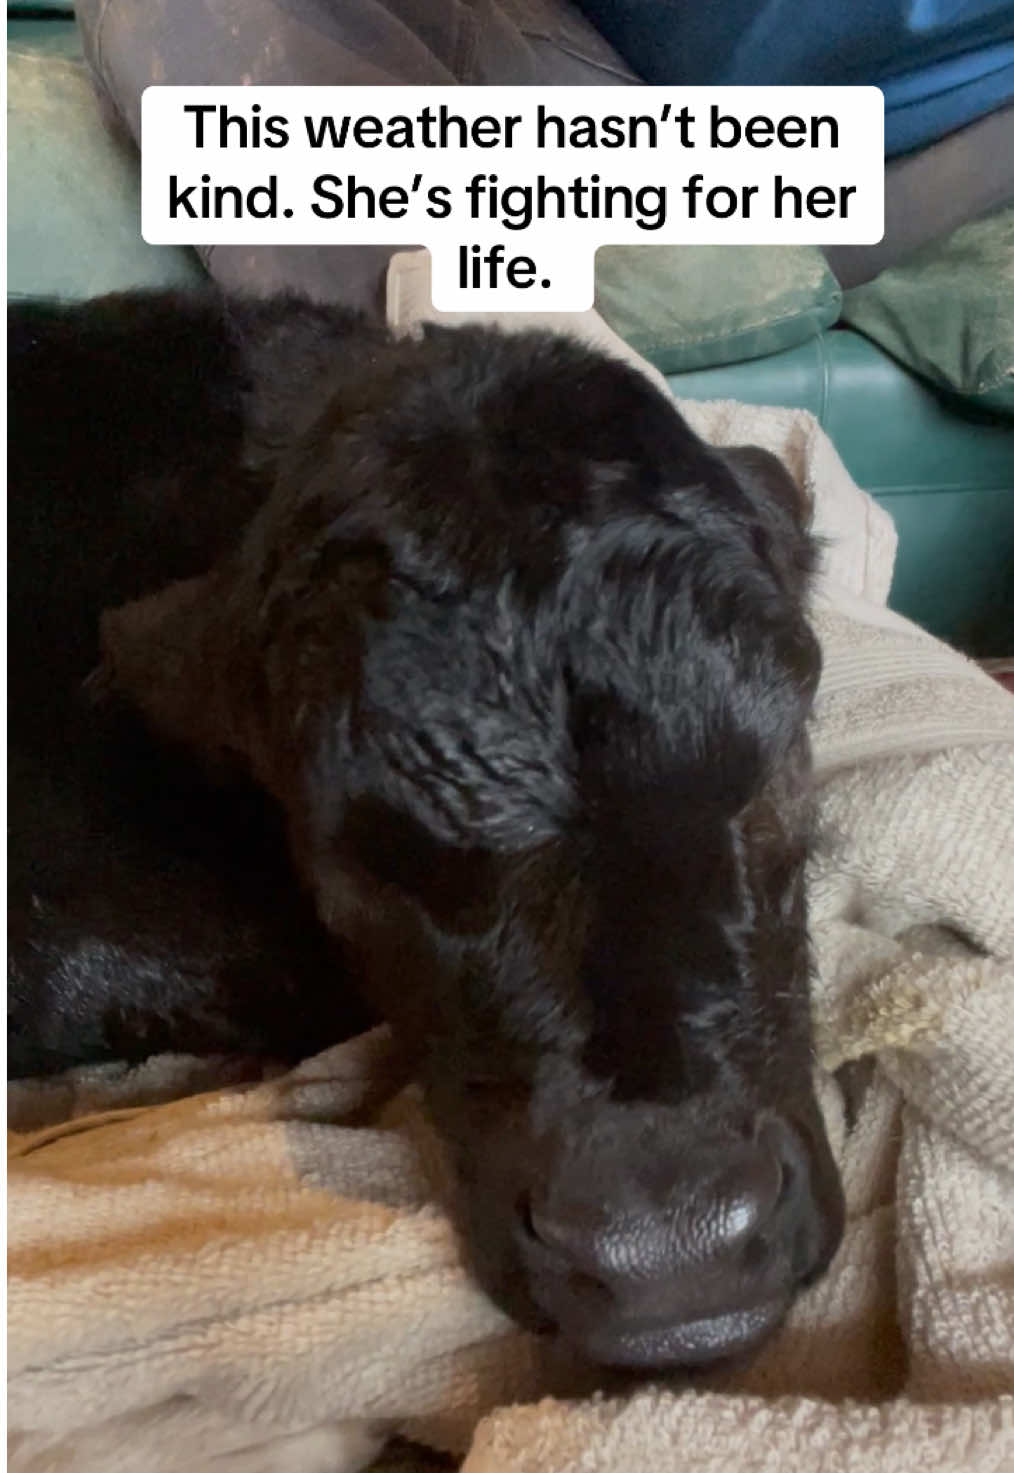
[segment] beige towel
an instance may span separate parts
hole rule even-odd
[[[966,661],[882,610],[894,541],[881,516],[851,483],[812,419],[787,411],[686,405],[705,434],[731,442],[756,439],[783,453],[815,495],[818,522],[838,526],[815,613],[827,660],[814,737],[821,782],[822,841],[811,868],[820,1090],[846,1185],[849,1219],[844,1245],[826,1279],[798,1303],[787,1324],[746,1372],[637,1390],[574,1366],[565,1353],[519,1332],[470,1283],[432,1189],[441,1159],[383,1029],[330,1051],[286,1076],[212,1090],[216,1067],[178,1059],[11,1088],[12,1123],[32,1127],[9,1141],[9,1417],[13,1473],[162,1473],[205,1468],[231,1473],[351,1473],[396,1431],[463,1456],[468,1473],[651,1473],[657,1470],[1002,1470],[1014,1464],[1014,701]]]

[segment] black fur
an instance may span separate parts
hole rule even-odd
[[[158,1051],[233,1052],[295,1060],[366,1025],[371,1018],[352,987],[335,984],[346,972],[340,943],[324,931],[284,857],[284,829],[270,802],[254,791],[212,789],[189,761],[154,744],[126,710],[98,708],[82,696],[82,683],[99,660],[98,623],[102,609],[203,570],[235,540],[267,493],[271,457],[299,413],[303,384],[346,319],[305,306],[250,305],[233,331],[212,299],[155,296],[101,299],[78,308],[23,302],[9,311],[8,675],[9,687],[8,1074],[19,1078],[93,1061],[138,1060]],[[264,401],[263,356],[277,366],[282,381]]]
[[[16,321],[14,385],[56,377],[51,402],[67,405],[99,339],[106,344],[117,422],[84,412],[85,438],[68,433],[40,478],[36,443],[15,424],[14,494],[30,527],[41,480],[50,494],[33,557],[79,499],[67,490],[83,473],[88,533],[109,544],[97,563],[90,553],[50,619],[83,631],[77,677],[98,608],[183,580],[104,616],[102,690],[133,704],[160,738],[184,745],[215,770],[248,774],[284,812],[294,865],[367,995],[409,1050],[457,1170],[458,1212],[481,1281],[523,1323],[556,1325],[595,1359],[649,1365],[703,1361],[755,1342],[831,1256],[840,1231],[841,1195],[811,1087],[803,867],[810,824],[806,723],[820,664],[804,610],[813,552],[796,488],[763,452],[712,450],[636,372],[559,337],[430,329],[419,342],[396,342],[342,315],[288,301],[264,306],[160,298],[113,301]],[[140,506],[166,521],[156,566],[134,556]],[[107,465],[108,438],[147,447],[144,460]],[[22,682],[36,711],[46,700],[26,649]]]

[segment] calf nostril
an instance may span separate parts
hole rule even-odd
[[[765,1122],[758,1134],[758,1141],[777,1163],[780,1173],[780,1187],[771,1216],[771,1231],[764,1235],[770,1239],[770,1251],[779,1250],[787,1259],[798,1284],[808,1282],[815,1268],[819,1270],[821,1262],[821,1245],[826,1239],[823,1217],[814,1197],[807,1148],[799,1132],[782,1117],[773,1117]]]
[[[783,1212],[798,1195],[798,1189],[802,1167],[800,1159],[800,1144],[788,1126],[778,1118],[765,1122],[758,1135],[758,1142],[770,1155],[776,1164],[780,1175],[779,1190],[775,1204],[775,1212]]]
[[[522,1193],[516,1201],[516,1214],[521,1226],[524,1236],[535,1241],[539,1240],[533,1221],[531,1199],[528,1193]]]
[[[566,1225],[554,1222],[535,1209],[528,1193],[523,1193],[516,1201],[516,1211],[523,1236],[530,1242],[549,1252],[555,1261],[555,1271],[563,1275],[571,1295],[589,1305],[599,1304],[612,1297],[606,1283],[582,1263],[582,1247],[588,1250],[588,1244],[584,1243],[580,1225]]]
[[[761,1233],[755,1233],[744,1245],[741,1257],[742,1268],[749,1273],[758,1273],[770,1263],[772,1248],[769,1239]]]
[[[557,1221],[533,1205],[531,1197],[526,1194],[519,1200],[518,1211],[524,1233],[531,1240],[550,1250],[569,1258],[578,1258],[585,1241],[584,1225],[578,1221]]]
[[[516,1211],[524,1237],[544,1248],[571,1257],[580,1225],[554,1221],[534,1205],[530,1193],[521,1193],[517,1200]]]

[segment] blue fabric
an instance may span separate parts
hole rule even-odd
[[[575,0],[579,8],[645,82],[674,85],[879,85],[885,95],[887,156],[925,146],[1014,99],[1014,0],[805,0],[599,0]]]

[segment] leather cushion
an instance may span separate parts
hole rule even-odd
[[[1014,414],[1014,207],[1010,207],[965,225],[940,242],[923,248],[905,263],[883,272],[877,279],[847,292],[843,315],[848,324],[864,333],[912,370],[939,387],[990,409]]]
[[[8,295],[56,295],[77,298],[119,289],[186,283],[204,275],[192,251],[147,245],[140,236],[140,179],[134,148],[114,137],[106,127],[85,64],[59,51],[61,39],[69,52],[77,46],[73,24],[48,20],[37,28],[47,31],[47,45],[26,47],[19,43],[17,24],[9,27],[8,76]]]
[[[803,343],[838,320],[842,293],[821,252],[812,247],[634,245],[599,248],[596,259],[596,308],[612,328],[664,373],[689,372],[766,356]]]

